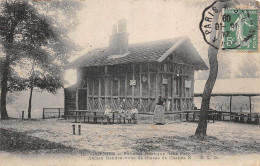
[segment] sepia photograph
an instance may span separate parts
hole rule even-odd
[[[260,12],[260,0],[254,0],[0,0],[0,112],[0,166],[36,165],[43,166],[66,166],[145,165],[208,166],[230,165],[243,166],[260,166],[260,42],[259,38]]]

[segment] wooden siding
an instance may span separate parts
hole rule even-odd
[[[159,95],[164,99],[166,106],[166,111],[173,111],[188,110],[192,109],[193,104],[194,78],[194,69],[192,66],[184,64],[178,64],[171,62],[170,58],[161,63],[133,63],[120,65],[93,67],[86,67],[79,71],[78,75],[84,79],[78,78],[77,109],[84,107],[82,100],[86,100],[86,109],[97,109],[104,110],[107,104],[113,109],[117,109],[122,99],[126,99],[126,103],[128,107],[136,106],[140,112],[153,112],[155,106]],[[185,81],[190,81],[192,86],[188,88],[185,87]],[[80,92],[83,86],[86,87],[86,93]],[[135,86],[130,85],[130,80],[135,80]],[[87,97],[79,96],[81,95],[87,95]]]

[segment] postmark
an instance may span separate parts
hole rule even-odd
[[[222,3],[225,1],[216,1],[206,8],[204,10],[202,14],[202,18],[200,22],[200,30],[206,43],[217,49],[221,48],[223,50],[249,51],[253,52],[258,51],[259,46],[258,37],[258,9],[243,9],[234,7],[233,3],[233,8],[229,8],[229,6],[225,6],[221,9],[216,6],[221,6],[217,3]],[[213,38],[211,35],[212,31],[216,31],[216,34]],[[220,15],[217,20],[213,21],[216,15]],[[216,42],[220,37],[221,39],[220,45]],[[221,35],[218,34],[221,33]]]
[[[215,1],[209,6],[204,9],[202,13],[202,18],[199,25],[200,30],[202,33],[204,41],[208,44],[217,49],[218,49],[218,46],[215,45],[215,41],[211,39],[210,40],[210,36],[212,32],[212,28],[216,29],[216,24],[213,24],[213,20],[214,16],[219,14],[221,12],[217,9],[216,4],[219,2]]]

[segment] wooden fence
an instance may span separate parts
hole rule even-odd
[[[237,103],[231,104],[231,110],[230,107],[230,103],[210,103],[210,108],[218,111],[228,111],[232,110],[234,112],[246,112],[250,110],[250,104],[243,104]],[[258,105],[252,104],[251,105],[252,112],[254,112],[257,106]]]
[[[60,118],[64,116],[64,108],[43,108],[43,119],[54,118]]]

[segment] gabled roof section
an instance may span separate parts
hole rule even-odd
[[[97,66],[112,65],[129,63],[134,62],[140,63],[143,62],[161,62],[171,54],[178,50],[177,52],[182,53],[190,63],[190,64],[194,65],[196,70],[206,70],[208,69],[206,65],[190,42],[190,40],[186,37],[178,37],[178,38],[162,40],[155,41],[135,44],[130,44],[128,50],[129,52],[124,56],[115,56],[116,58],[110,58],[113,56],[113,52],[108,47],[102,48],[97,48],[85,54],[68,65],[67,68],[75,68],[91,66]],[[180,47],[184,44],[185,42],[185,47]],[[182,50],[178,49],[181,48]],[[190,47],[192,48],[185,48]],[[189,51],[191,52],[186,52]]]
[[[187,64],[194,66],[195,69],[198,70],[207,70],[208,68],[207,66],[195,48],[191,42],[189,38],[185,38],[177,47],[173,46],[174,47],[175,47],[171,54],[173,55],[173,62],[174,60],[177,64],[179,61],[179,59],[181,59],[180,63],[183,62],[181,63],[185,62]]]

